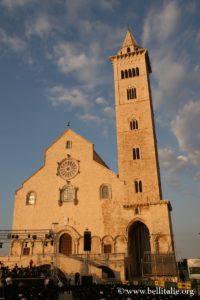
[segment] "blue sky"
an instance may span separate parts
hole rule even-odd
[[[108,58],[117,53],[129,25],[138,43],[142,46],[148,48],[153,71],[151,81],[164,199],[170,199],[173,209],[172,215],[177,257],[199,257],[200,249],[200,223],[199,219],[200,207],[200,121],[200,60],[200,23],[199,18],[200,4],[198,0],[185,1],[139,0],[101,0],[97,1],[89,0],[0,0],[0,167],[0,229],[11,228],[14,196],[14,192],[24,180],[42,165],[44,149],[67,128],[69,120],[73,129],[94,143],[97,151],[114,171],[117,171],[117,157],[115,123],[113,83],[113,70]]]

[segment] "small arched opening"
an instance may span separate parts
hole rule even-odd
[[[72,253],[72,237],[67,233],[63,233],[65,234],[61,235],[59,242],[59,253],[63,254],[67,256],[71,255]]]

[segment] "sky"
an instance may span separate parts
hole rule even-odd
[[[163,194],[163,199],[170,200],[173,208],[172,217],[177,259],[188,257],[200,257],[200,198],[200,59],[200,23],[199,18],[200,0],[183,1],[179,0],[170,1],[156,0],[98,0],[0,0],[0,229],[11,229],[15,190],[23,184],[21,183],[43,164],[44,150],[60,135],[65,131],[69,122],[72,129],[94,143],[96,150],[113,170],[117,173],[117,154],[114,103],[113,72],[109,57],[116,54],[122,43],[126,32],[129,27],[139,45],[148,49],[152,67],[151,82]]]

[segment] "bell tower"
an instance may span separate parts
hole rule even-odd
[[[116,113],[117,144],[118,146],[118,162],[119,178],[125,181],[127,185],[129,193],[128,197],[131,202],[139,201],[144,202],[148,201],[152,202],[161,200],[162,196],[158,158],[155,131],[150,84],[149,76],[151,72],[151,67],[147,49],[140,47],[130,31],[127,31],[125,38],[120,49],[116,55],[110,57],[114,70],[115,107]]]

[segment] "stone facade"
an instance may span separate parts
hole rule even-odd
[[[118,279],[137,277],[141,275],[141,261],[146,253],[173,253],[172,229],[170,215],[171,207],[170,202],[162,199],[153,114],[149,76],[151,68],[147,50],[138,45],[129,30],[118,53],[110,58],[114,69],[114,79],[118,154],[119,174],[115,174],[106,164],[95,151],[93,144],[69,128],[45,151],[43,166],[29,178],[25,180],[20,188],[16,191],[13,221],[13,230],[26,230],[31,232],[35,230],[53,230],[56,237],[55,244],[48,243],[43,239],[33,239],[29,236],[12,240],[11,254],[15,256],[48,255],[56,252],[57,256],[70,256],[71,261],[74,261],[74,272],[81,271],[76,269],[78,259],[82,259],[83,249],[83,234],[87,227],[91,231],[92,237],[91,250],[89,256],[89,263],[94,266],[106,266],[110,268]],[[64,268],[64,262],[60,268]]]

